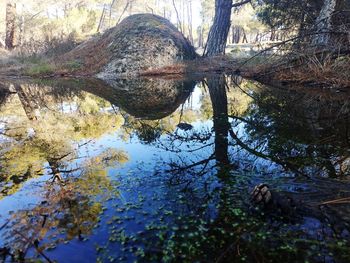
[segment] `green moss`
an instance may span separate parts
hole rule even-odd
[[[32,76],[45,75],[55,72],[56,68],[57,67],[53,64],[46,61],[40,60],[33,64],[29,64],[25,70],[25,73],[28,75]]]
[[[45,75],[57,72],[58,71],[72,72],[80,69],[82,65],[77,61],[70,61],[60,66],[59,67],[52,63],[45,61],[38,61],[37,63],[28,65],[25,71],[26,74],[32,76],[38,76]]]
[[[65,68],[70,71],[74,71],[80,69],[82,65],[81,64],[81,63],[75,60],[71,60],[73,61],[69,61],[65,63],[64,68]]]
[[[241,48],[237,47],[233,48],[230,52],[233,54],[236,54],[242,52]]]

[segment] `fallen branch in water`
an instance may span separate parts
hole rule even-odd
[[[52,263],[54,262],[50,260],[31,240],[18,231],[14,230],[15,233],[19,235],[30,244],[34,246],[35,249],[47,262]]]
[[[328,201],[321,203],[321,205],[336,204],[345,204],[350,203],[350,197],[346,197],[348,198],[335,199],[335,200]]]

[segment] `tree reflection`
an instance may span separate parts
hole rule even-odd
[[[174,176],[173,181],[179,183],[183,180],[191,180],[191,178],[186,178],[188,173],[200,176],[211,172],[215,167],[218,168],[218,174],[224,178],[229,170],[233,168],[237,168],[235,163],[232,162],[229,157],[229,137],[230,125],[228,111],[227,80],[223,74],[222,76],[213,77],[203,82],[209,93],[210,105],[204,97],[201,109],[202,113],[209,116],[212,112],[213,127],[212,131],[205,130],[199,131],[181,132],[177,131],[169,136],[169,145],[180,145],[179,149],[166,145],[167,149],[171,149],[174,151],[191,153],[192,156],[198,152],[207,154],[208,157],[203,159],[198,156],[195,161],[187,165],[184,157],[182,163],[174,162],[170,163],[170,171]],[[182,143],[176,143],[177,140],[192,146],[187,149],[181,148]],[[213,146],[213,152],[207,151]]]
[[[347,132],[349,123],[346,121],[349,117],[349,112],[344,100],[338,100],[333,98],[331,104],[327,98],[323,98],[322,94],[314,95],[306,95],[303,93],[282,91],[267,89],[262,89],[260,93],[254,94],[255,98],[250,108],[246,113],[246,117],[232,116],[233,119],[244,125],[246,133],[246,138],[239,139],[236,135],[236,141],[240,140],[240,146],[246,145],[246,149],[252,149],[252,145],[264,145],[258,148],[259,154],[281,165],[286,169],[291,171],[298,175],[312,176],[315,175],[336,177],[344,175],[339,168],[341,160],[346,160],[348,155],[345,150],[348,146],[348,136]]]
[[[212,112],[213,126],[213,133],[211,134],[206,131],[175,132],[169,136],[167,145],[160,141],[161,147],[177,152],[183,152],[184,156],[180,158],[180,162],[170,162],[171,172],[181,172],[201,166],[197,171],[199,176],[209,172],[215,166],[224,166],[245,171],[254,161],[263,164],[260,160],[265,160],[280,167],[280,172],[288,173],[292,176],[301,176],[310,177],[316,175],[336,177],[346,174],[349,156],[346,150],[349,144],[348,123],[349,113],[344,100],[334,100],[330,108],[326,98],[307,95],[293,91],[278,91],[245,81],[238,83],[236,79],[220,77],[210,78],[204,83],[208,88],[211,105],[210,109],[207,98],[203,98],[202,111],[204,115],[209,116]],[[183,163],[187,151],[193,156],[196,148],[199,155],[208,154],[210,156],[204,159],[198,156],[192,163]],[[187,150],[182,147],[175,149],[173,145],[187,144],[191,150]],[[214,146],[212,154],[208,150],[212,145]],[[216,164],[209,165],[215,158]],[[199,137],[208,138],[200,141]],[[309,109],[311,103],[313,110]],[[237,97],[240,101],[238,104]],[[227,89],[231,89],[228,93]]]
[[[12,214],[10,223],[5,234],[5,238],[7,242],[6,246],[11,248],[15,256],[15,260],[22,260],[18,257],[24,256],[31,247],[35,247],[37,252],[42,255],[45,250],[52,248],[59,244],[73,239],[77,237],[81,240],[88,236],[99,221],[99,216],[102,212],[102,201],[118,196],[115,184],[111,182],[107,175],[106,168],[116,166],[127,161],[127,156],[123,153],[112,149],[108,149],[99,155],[85,161],[79,168],[79,175],[69,177],[64,180],[52,181],[47,182],[44,188],[40,194],[42,200],[41,203],[28,210],[18,211]],[[56,166],[52,171],[57,177],[60,172]]]
[[[187,218],[185,223],[177,222],[180,226],[186,223],[187,231],[180,228],[171,235],[170,239],[158,254],[160,258],[171,255],[175,261],[181,259],[180,255],[186,255],[187,259],[194,261],[209,257],[205,252],[210,251],[210,257],[217,262],[235,261],[239,258],[250,261],[266,261],[270,258],[282,260],[294,252],[292,259],[302,260],[306,254],[304,245],[319,240],[319,246],[316,250],[323,249],[331,253],[341,248],[334,246],[338,239],[331,236],[349,232],[348,226],[344,225],[348,218],[346,204],[340,209],[315,205],[334,198],[339,189],[344,193],[348,193],[348,184],[321,178],[325,175],[329,177],[344,175],[340,172],[338,160],[347,160],[349,115],[346,101],[340,99],[337,104],[333,101],[331,107],[326,98],[307,96],[295,91],[280,91],[256,85],[252,90],[250,81],[238,83],[236,79],[230,79],[221,76],[207,79],[204,85],[210,96],[202,99],[202,119],[212,118],[212,130],[201,127],[190,130],[176,130],[157,141],[158,147],[175,153],[179,156],[171,161],[163,160],[170,167],[165,171],[169,176],[170,189],[179,188],[189,201],[186,204],[189,213],[193,211],[196,216]],[[315,239],[312,232],[302,227],[291,224],[286,226],[283,216],[261,215],[250,210],[248,188],[260,180],[269,180],[273,185],[273,179],[283,195],[292,196],[300,206],[294,220],[304,224],[307,218],[314,218],[319,223],[318,230],[328,229]],[[244,97],[247,103],[235,104],[235,99],[232,95],[232,90],[240,90],[240,98]],[[197,218],[208,218],[209,214],[214,214],[214,220],[205,223]],[[287,248],[294,239],[301,239],[289,252]],[[289,178],[300,177],[299,181],[283,180],[287,174]],[[316,260],[315,254],[307,256],[309,260]]]
[[[319,218],[317,230],[323,228],[328,231],[321,237],[330,244],[323,243],[312,250],[333,251],[335,239],[327,235],[340,234],[347,228],[337,223],[348,220],[347,209],[321,208],[317,205],[331,199],[342,189],[341,196],[348,184],[314,175],[340,176],[348,174],[349,152],[348,106],[342,99],[329,105],[327,98],[301,95],[298,91],[279,91],[252,82],[224,76],[211,76],[199,83],[195,92],[199,105],[191,105],[193,82],[154,80],[116,80],[108,86],[98,81],[89,84],[82,81],[64,82],[50,86],[18,83],[6,88],[8,92],[0,98],[5,102],[1,107],[0,119],[1,145],[0,155],[2,192],[4,196],[15,193],[28,180],[43,175],[37,203],[27,209],[14,212],[6,228],[7,247],[12,247],[17,261],[34,252],[44,257],[47,249],[73,239],[85,240],[99,223],[99,217],[103,210],[104,201],[119,194],[116,190],[116,183],[109,178],[108,170],[128,161],[127,153],[106,146],[106,134],[113,133],[114,139],[128,149],[130,144],[119,139],[132,140],[133,145],[153,154],[159,150],[159,159],[144,166],[142,156],[129,166],[120,179],[122,190],[128,194],[128,202],[116,202],[118,207],[104,219],[112,225],[108,230],[108,245],[115,249],[106,257],[133,254],[149,261],[181,261],[184,254],[191,262],[211,257],[218,261],[234,260],[242,254],[242,260],[268,261],[270,256],[281,260],[290,254],[290,240],[318,241],[306,227],[291,224],[286,227],[282,217],[262,214],[251,208],[249,201],[249,188],[262,181],[268,180],[271,187],[278,186],[281,193],[311,202],[301,203],[301,218]],[[292,252],[303,258],[307,242],[302,241]],[[92,146],[97,139],[103,140],[103,150]],[[123,228],[117,229],[119,224],[123,224]]]
[[[1,118],[5,120],[5,124],[1,142],[2,150],[0,155],[2,190],[3,195],[13,194],[20,188],[22,183],[33,177],[43,175],[47,167],[58,180],[62,173],[67,173],[75,171],[68,163],[72,162],[79,157],[77,152],[81,146],[79,141],[87,141],[98,138],[107,133],[119,129],[123,123],[123,119],[121,115],[114,112],[100,111],[101,107],[111,106],[97,97],[79,91],[73,92],[68,90],[65,96],[57,95],[54,88],[32,84],[8,84],[8,90],[14,90],[8,98],[9,102],[2,105]]]

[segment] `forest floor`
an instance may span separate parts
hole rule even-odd
[[[252,59],[237,59],[227,56],[221,56],[210,58],[202,58],[192,61],[185,62],[163,68],[144,71],[139,74],[143,76],[178,76],[195,74],[220,73],[236,74],[246,78],[258,80],[266,83],[279,82],[285,85],[292,84],[309,85],[313,86],[318,85],[324,87],[324,86],[345,88],[350,86],[350,56],[340,56],[334,59],[326,58],[321,61],[315,57],[308,57],[295,61],[291,61],[280,58],[270,59],[264,56],[258,56]]]
[[[17,60],[11,57],[13,56],[7,51],[1,48],[0,49],[0,76],[7,76],[16,75],[20,75],[22,71],[21,63]]]
[[[266,56],[258,56],[251,58],[236,58],[230,55],[207,58],[201,58],[191,61],[186,61],[166,67],[152,69],[140,72],[138,75],[144,77],[156,77],[177,79],[195,75],[204,76],[210,74],[235,74],[240,75],[245,78],[254,79],[266,83],[281,83],[285,85],[291,84],[292,85],[296,84],[308,86],[315,86],[345,88],[350,87],[350,56],[348,55],[320,59],[315,56],[305,56],[292,61],[284,57],[274,58]],[[89,77],[94,77],[90,74],[85,74],[74,61],[68,65],[60,65],[53,62],[53,60],[37,57],[30,57],[26,58],[15,56],[0,48],[0,77],[5,78],[6,76],[19,77],[38,77],[42,78],[65,77],[74,77],[78,78]]]

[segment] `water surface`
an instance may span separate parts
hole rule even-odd
[[[324,202],[350,197],[349,179],[350,167],[349,94],[342,91],[297,88],[289,90],[267,86],[232,76],[211,76],[198,81],[149,79],[121,80],[106,83],[95,80],[29,81],[1,81],[0,87],[0,260],[19,262],[27,260],[47,262],[148,262],[152,261],[177,262],[281,262],[350,262],[350,208],[349,199],[328,203]],[[250,199],[250,192],[258,183],[267,183],[279,201],[272,207],[255,206]],[[288,202],[284,208],[284,200],[292,200],[293,209]]]

